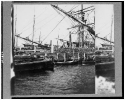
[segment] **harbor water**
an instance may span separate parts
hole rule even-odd
[[[98,94],[114,94],[115,92],[115,69],[111,69],[113,70],[102,71],[104,72],[98,72],[98,75],[95,70],[95,74],[96,72],[95,81],[95,93]]]
[[[54,67],[54,71],[45,71],[36,73],[32,73],[22,74],[16,77],[15,76],[14,89],[14,94],[12,95],[55,95],[72,94],[95,94],[95,66],[79,65],[71,65],[67,66],[56,66]]]

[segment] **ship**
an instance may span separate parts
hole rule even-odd
[[[112,13],[111,22],[111,31],[109,35],[110,35],[110,40],[108,40],[106,35],[104,38],[99,38],[105,41],[106,42],[107,40],[107,43],[102,43],[100,48],[98,48],[95,52],[96,56],[95,57],[95,62],[96,60],[95,66],[96,74],[99,75],[106,73],[114,73],[115,71],[115,64],[114,49],[114,43],[112,40],[111,42],[112,38],[112,34],[113,22],[114,18],[113,20],[113,15]],[[97,34],[96,36],[98,37]]]
[[[94,37],[95,33],[94,29],[94,25],[95,23],[93,18],[93,23],[88,23],[86,18],[85,20],[85,12],[92,11],[95,9],[94,6],[93,6],[86,8],[83,9],[83,4],[81,4],[81,9],[77,11],[69,11],[68,13],[62,9],[55,5],[51,5],[53,8],[63,13],[74,21],[77,22],[77,25],[75,25],[70,28],[67,29],[70,30],[71,30],[75,28],[78,28],[77,32],[73,33],[75,32],[69,31],[69,42],[68,40],[60,39],[59,38],[56,40],[59,40],[63,42],[63,44],[62,48],[60,48],[56,51],[57,55],[57,59],[56,62],[53,63],[56,65],[67,65],[82,64],[83,62],[84,61],[88,58],[91,58],[89,54],[87,54],[91,52],[93,55],[94,51],[95,44]],[[77,34],[78,38],[77,38],[76,42],[73,42],[71,37],[72,37],[73,34]],[[88,37],[92,38],[91,39],[91,41],[87,40]],[[78,15],[80,15],[79,17],[75,17]],[[87,34],[88,32],[89,34],[89,35]],[[58,57],[61,56],[63,57]],[[87,56],[87,58],[86,57],[84,56]]]
[[[102,48],[98,48],[100,49],[95,52],[96,56],[95,59],[96,57],[95,62],[96,60],[95,66],[96,74],[99,75],[110,72],[112,73],[113,72],[114,74],[115,67],[115,63],[114,54],[113,45],[109,44],[102,44]]]
[[[54,69],[54,65],[53,60],[52,58],[48,58],[46,55],[49,51],[50,53],[50,48],[51,48],[50,46],[45,44],[46,45],[42,45],[42,44],[37,42],[33,40],[34,34],[34,30],[33,32],[33,35],[32,40],[28,38],[22,37],[18,34],[16,34],[16,27],[15,29],[15,34],[13,38],[13,45],[14,43],[13,52],[14,50],[13,57],[13,68],[14,66],[13,70],[16,76],[19,74],[24,73],[43,71],[49,70],[53,71]],[[29,42],[30,43],[27,43],[23,44],[23,47],[17,47],[17,42],[15,38],[19,38]],[[33,31],[34,29],[35,23],[35,14],[34,16]]]
[[[42,55],[41,51],[37,49],[31,50],[25,50],[28,54],[26,57],[27,60],[24,62],[19,62],[22,63],[26,63],[26,64],[30,62],[42,61],[44,60],[45,62],[45,58],[50,61],[53,65],[67,65],[82,64],[94,65],[98,63],[102,63],[96,61],[97,57],[95,54],[95,39],[97,38],[101,39],[105,41],[112,42],[107,39],[100,37],[99,36],[95,34],[95,15],[93,18],[93,22],[91,23],[89,23],[85,17],[86,12],[90,11],[95,13],[95,9],[94,6],[93,6],[86,8],[83,9],[83,4],[81,4],[81,10],[75,11],[71,11],[67,12],[55,5],[51,4],[52,8],[53,8],[63,13],[74,21],[77,22],[77,25],[75,25],[70,28],[67,29],[69,30],[73,30],[71,29],[77,28],[77,32],[75,32],[69,31],[69,40],[66,40],[58,38],[57,40],[62,41],[63,45],[59,46],[57,41],[57,44],[58,45],[53,45],[51,39],[50,46],[45,45],[45,44],[43,45],[39,42],[40,43],[33,41],[33,37],[32,38],[32,40],[22,37],[18,35],[14,35],[18,38],[20,38],[30,42],[31,42],[33,46],[33,44],[37,44],[38,45],[40,49],[47,49],[45,50],[49,52],[47,52]],[[72,41],[72,34],[77,34],[78,38],[76,42]],[[35,17],[35,15],[34,14],[33,32],[33,35],[34,36]],[[78,15],[80,15],[80,17],[75,17]],[[52,31],[57,27],[59,23],[57,25]],[[23,60],[25,57],[22,58]],[[61,19],[60,23],[62,21]],[[29,51],[31,52],[29,53],[28,53]],[[28,58],[28,55],[30,57]],[[24,46],[26,46],[25,44]],[[99,55],[98,56],[99,58]]]
[[[22,49],[24,50],[18,50],[14,56],[14,71],[16,75],[20,74],[22,72],[30,72],[34,71],[32,72],[39,71],[44,71],[49,70],[53,71],[54,69],[54,64],[51,58],[48,58],[44,55],[47,55],[43,52],[37,52],[37,50],[31,49],[33,50],[29,49],[26,49],[26,47],[25,48],[26,50],[25,51],[23,47]]]

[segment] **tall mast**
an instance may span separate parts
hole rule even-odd
[[[54,5],[51,5],[53,7],[64,13],[65,14],[69,17],[71,18],[77,22],[81,24],[85,27],[86,27],[92,37],[94,38],[95,41],[95,37],[96,37],[103,40],[108,41],[108,42],[115,43],[107,39],[105,39],[100,37],[99,36],[95,35],[95,31],[93,30],[93,28],[85,24],[84,22],[78,19],[69,13],[68,13],[62,9]],[[92,35],[94,35],[92,36]],[[94,36],[94,37],[93,36]]]
[[[39,44],[40,42],[41,34],[41,30],[40,32],[39,39]]]
[[[15,22],[15,36],[17,33],[16,27],[17,21],[17,7],[16,5],[16,9]],[[18,44],[18,38],[19,37],[15,38],[15,45],[17,48]]]
[[[84,26],[88,28],[89,31],[90,29],[91,33],[89,33],[95,35],[95,33],[93,29],[89,26],[85,24],[84,23],[84,22],[78,19],[72,15],[68,13],[62,9],[54,5],[50,5],[53,7],[57,9],[65,14],[69,17],[78,22],[79,23],[80,23]]]
[[[81,4],[81,19],[84,23],[84,13],[82,9],[83,9],[83,4]],[[82,37],[81,46],[82,47],[84,47],[84,42],[83,44],[84,40],[84,31],[80,34],[82,35],[81,39]],[[81,28],[84,30],[84,27],[83,24]]]
[[[80,33],[81,35],[80,31],[80,27],[78,27],[78,32],[79,30],[78,36],[78,40],[79,46],[80,48]]]
[[[35,26],[35,6],[34,9],[34,20],[33,27],[33,31],[32,42],[34,38]],[[32,44],[33,46],[33,41]]]
[[[110,38],[110,42],[112,39],[112,32],[113,20],[113,15],[112,13],[111,24],[111,31]],[[111,42],[110,43],[111,45]]]
[[[95,10],[94,11],[94,27],[93,27],[95,31]],[[95,37],[94,39],[94,46],[95,44]],[[95,6],[93,7],[95,8]]]

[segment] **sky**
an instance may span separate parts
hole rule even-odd
[[[37,42],[39,41],[39,36],[40,38],[40,42],[41,40],[43,44],[46,43],[50,43],[50,40],[54,41],[53,42],[53,44],[57,44],[57,39],[58,37],[65,40],[69,40],[69,33],[70,31],[74,33],[76,32],[76,29],[69,30],[66,28],[69,28],[78,23],[74,21],[73,21],[68,17],[64,14],[59,11],[54,9],[51,5],[47,4],[37,4],[33,5],[29,4],[15,4],[14,7],[14,23],[16,23],[14,26],[15,32],[16,34],[20,34],[21,37],[25,37],[30,36],[28,37],[32,40],[33,31],[34,15],[35,15],[34,33],[34,37],[33,40]],[[92,6],[96,7],[95,8],[95,33],[99,35],[97,36],[104,37],[107,35],[107,38],[110,39],[111,27],[112,18],[113,12],[113,5],[95,4],[84,4],[83,7],[84,8]],[[74,10],[72,11],[76,11],[81,9],[81,5],[79,4],[61,4],[57,6],[68,12],[72,9]],[[86,14],[85,18],[88,18],[90,23],[93,22],[94,14],[94,12]],[[22,46],[23,43],[25,43],[27,42],[23,40],[18,38],[18,46]],[[96,39],[96,45],[100,45],[100,43],[104,43],[105,42],[99,39]],[[77,40],[77,36],[78,35],[74,34],[72,36],[72,41],[76,41]],[[114,39],[114,28],[112,28],[112,42]],[[61,46],[61,44],[63,43],[59,42]],[[114,22],[113,25],[114,27]]]

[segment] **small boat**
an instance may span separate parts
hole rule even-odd
[[[55,65],[72,65],[79,64],[79,60],[75,61],[71,61],[61,62],[54,62]]]

